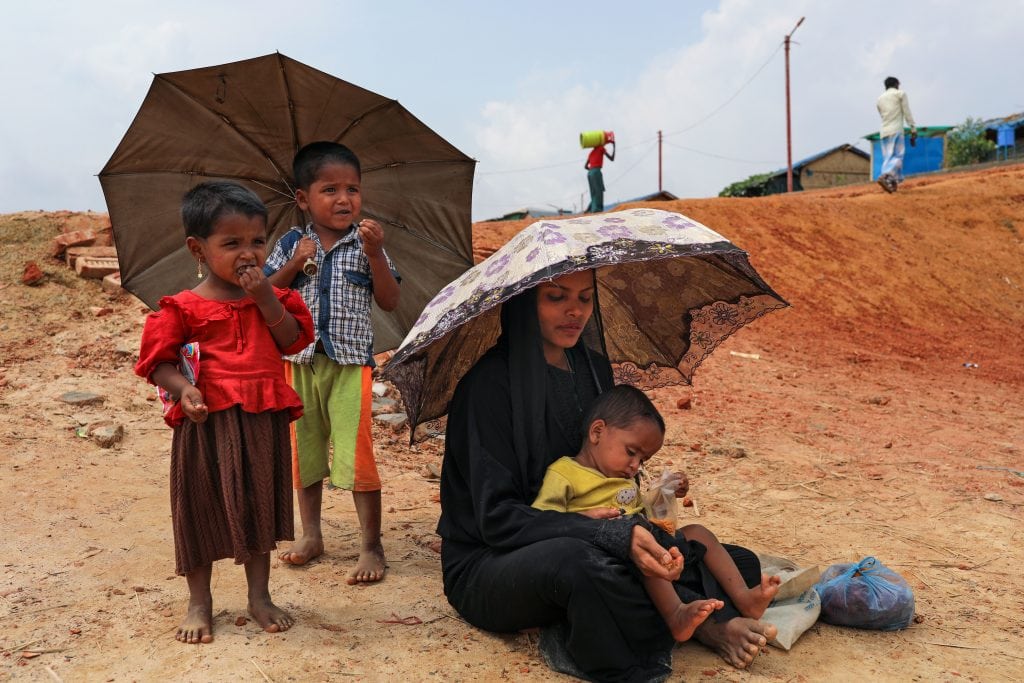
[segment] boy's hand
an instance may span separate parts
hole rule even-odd
[[[208,409],[203,400],[202,394],[195,386],[189,385],[182,389],[179,401],[185,415],[191,420],[196,423],[204,423],[208,416]]]
[[[290,260],[303,265],[308,258],[315,258],[317,251],[317,246],[315,241],[308,237],[302,237],[297,243],[293,254]]]
[[[676,498],[682,498],[686,496],[689,490],[689,482],[686,473],[682,472],[676,472],[674,473],[679,479],[679,484],[675,494]]]
[[[357,226],[359,236],[362,242],[362,246],[364,253],[367,257],[372,257],[380,255],[382,253],[384,237],[384,232],[382,228],[376,221],[369,219],[362,219]]]
[[[258,302],[270,300],[274,298],[272,287],[269,281],[264,274],[261,268],[254,266],[243,269],[239,276],[239,284],[245,292]]]

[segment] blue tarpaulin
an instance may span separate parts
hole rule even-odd
[[[944,137],[919,137],[916,142],[916,146],[911,146],[907,135],[903,165],[903,175],[907,176],[939,170],[943,167],[944,153]],[[871,177],[875,181],[879,175],[882,162],[881,141],[876,139],[872,141],[872,162]]]

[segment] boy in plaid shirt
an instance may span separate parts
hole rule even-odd
[[[351,491],[362,534],[359,560],[347,577],[348,584],[380,581],[385,574],[386,562],[381,540],[381,483],[373,456],[371,426],[373,340],[370,316],[372,301],[385,311],[394,310],[399,300],[399,278],[383,247],[383,228],[373,220],[361,218],[361,169],[357,156],[345,146],[331,142],[314,142],[300,149],[293,162],[297,205],[312,218],[306,227],[294,227],[281,238],[266,261],[264,270],[273,285],[298,289],[313,315],[315,342],[294,356],[287,357],[286,376],[305,404],[305,413],[293,426],[293,472],[303,534],[279,559],[289,564],[302,565],[324,553],[321,514],[324,477],[329,477],[333,486]],[[317,267],[311,275],[302,270],[310,258]]]

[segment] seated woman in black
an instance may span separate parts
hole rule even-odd
[[[542,625],[541,650],[550,665],[566,673],[601,681],[662,681],[671,671],[671,649],[675,642],[645,592],[639,574],[674,580],[680,577],[665,568],[678,549],[664,550],[647,530],[629,518],[600,520],[531,508],[547,466],[560,456],[579,451],[583,414],[596,394],[614,384],[608,359],[588,349],[582,340],[588,321],[595,330],[593,347],[602,347],[593,271],[583,271],[548,281],[507,301],[502,308],[502,334],[497,344],[475,364],[459,383],[449,407],[441,486],[442,569],[446,596],[455,609],[473,625],[490,631],[509,632]],[[727,605],[697,630],[696,637],[736,667],[746,666],[774,634],[774,627],[740,617],[708,572],[689,571],[694,580],[678,587],[689,601],[695,596],[723,599]],[[749,586],[761,581],[756,555],[742,548],[727,545]]]

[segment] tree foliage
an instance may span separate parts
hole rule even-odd
[[[964,122],[946,134],[947,144],[947,165],[951,167],[978,163],[984,161],[996,149],[996,143],[985,138],[985,129],[981,120],[968,117]]]
[[[720,197],[747,197],[764,196],[767,192],[767,181],[774,174],[768,173],[753,175],[743,181],[739,181],[731,184],[722,190],[719,194]]]

